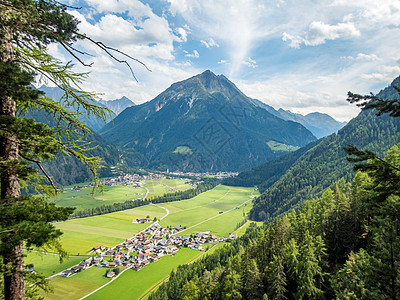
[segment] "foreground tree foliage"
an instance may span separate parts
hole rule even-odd
[[[87,165],[95,176],[102,160],[89,154],[90,147],[81,137],[91,133],[86,125],[78,120],[78,116],[82,114],[93,115],[105,119],[108,110],[96,106],[93,102],[93,95],[80,89],[79,84],[86,74],[74,73],[71,63],[62,64],[47,53],[45,48],[51,43],[57,43],[82,64],[87,65],[79,56],[86,54],[74,48],[73,43],[80,39],[87,39],[102,49],[114,59],[129,66],[127,62],[116,58],[111,51],[117,51],[78,32],[76,19],[66,12],[67,6],[52,0],[0,0],[0,170],[1,174],[0,227],[0,241],[1,273],[5,275],[0,285],[4,288],[4,299],[25,299],[25,269],[23,257],[23,248],[39,247],[51,245],[61,251],[58,241],[61,232],[54,227],[53,222],[67,219],[73,209],[57,207],[45,201],[43,197],[36,196],[33,192],[44,194],[51,193],[54,186],[51,178],[43,168],[42,162],[54,158],[57,153],[74,156]],[[45,97],[42,93],[32,88],[31,84],[34,80],[34,76],[39,77],[61,88],[64,92],[62,99],[57,102]],[[47,113],[49,118],[53,118],[58,125],[52,127],[21,116],[32,111],[39,111]],[[29,196],[21,196],[21,188],[27,188]],[[37,282],[39,278],[34,278],[32,282]],[[40,282],[32,286],[34,289]]]

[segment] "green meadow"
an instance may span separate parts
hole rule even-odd
[[[67,207],[76,207],[78,210],[97,207],[103,205],[108,205],[144,197],[147,191],[145,187],[149,189],[149,193],[148,197],[153,198],[168,193],[190,189],[192,187],[186,183],[181,179],[163,179],[143,180],[144,186],[140,187],[118,185],[112,186],[104,186],[102,191],[99,189],[92,194],[93,190],[92,188],[84,188],[77,191],[71,189],[76,185],[64,187],[62,192],[50,200],[56,202],[58,206]]]
[[[149,189],[149,196],[148,196],[150,199],[168,193],[172,193],[176,191],[181,191],[189,189],[194,187],[187,184],[186,185],[184,180],[178,178],[174,179],[167,179],[166,178],[162,179],[145,180],[141,181],[146,185],[143,185]]]
[[[41,295],[46,299],[55,299],[53,300],[67,299],[71,300],[75,299],[79,299],[84,296],[108,282],[110,280],[104,276],[105,274],[106,268],[92,267],[88,269],[75,274],[69,278],[65,278],[60,276],[57,276],[49,280],[49,286],[54,292],[46,294],[44,293]]]
[[[78,257],[70,256],[64,259],[62,263],[60,263],[59,255],[52,254],[48,254],[36,252],[26,252],[25,263],[28,264],[33,264],[35,271],[47,277],[60,272],[73,266],[88,258],[88,256],[80,256]]]
[[[253,191],[253,188],[233,187],[224,186],[220,185],[213,189],[197,196],[191,199],[174,202],[164,203],[158,204],[170,210],[170,214],[159,223],[163,226],[181,225],[188,227],[182,234],[189,234],[201,231],[210,231],[220,237],[225,236],[232,232],[237,224],[251,208],[250,196]],[[57,223],[56,227],[64,232],[61,242],[66,251],[72,255],[86,255],[95,246],[104,244],[109,247],[116,245],[146,228],[149,224],[137,224],[132,222],[135,218],[150,216],[151,219],[163,217],[166,212],[161,208],[151,205],[147,205],[136,208],[104,215],[96,216],[87,218],[75,219],[64,222]]]
[[[254,188],[234,187],[219,185],[213,189],[197,196],[191,199],[176,202],[162,203],[160,205],[168,209],[171,213],[159,223],[163,226],[176,225],[186,226],[186,230],[181,234],[188,235],[197,232],[206,231],[210,231],[220,237],[225,236],[234,231],[236,225],[243,220],[245,216],[251,208],[251,196]],[[255,197],[259,194],[253,194]]]
[[[300,147],[285,144],[274,141],[270,140],[272,141],[267,142],[267,144],[270,148],[271,150],[276,151],[290,152],[298,150]]]

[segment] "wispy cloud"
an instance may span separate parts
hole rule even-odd
[[[199,58],[200,55],[199,54],[197,50],[193,50],[193,52],[191,53],[189,53],[186,51],[183,52],[186,53],[185,56],[191,58]]]
[[[200,38],[201,43],[208,48],[216,45],[215,40],[227,47],[230,58],[230,75],[237,73],[243,65],[243,61],[246,61],[255,43],[263,36],[268,35],[269,30],[259,30],[265,22],[263,15],[265,7],[257,1],[253,0],[241,0],[233,2],[226,0],[219,1],[205,0],[201,1],[191,0],[169,0],[171,13],[175,15],[180,14],[191,27],[196,29],[209,38]]]
[[[215,41],[213,38],[209,38],[208,40],[202,40],[200,41],[206,48],[219,47],[219,46]]]
[[[254,60],[249,57],[247,59],[242,62],[242,63],[248,67],[253,68],[259,67],[258,66],[255,60]]]
[[[339,23],[335,25],[331,25],[318,21],[313,21],[309,26],[308,31],[305,37],[298,36],[294,36],[285,32],[283,33],[282,37],[283,41],[290,41],[290,47],[299,48],[302,43],[307,46],[315,46],[323,44],[328,40],[333,40],[337,39],[342,38],[348,39],[358,37],[362,34],[360,32],[353,23]]]

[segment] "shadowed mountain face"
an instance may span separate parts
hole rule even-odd
[[[174,84],[154,99],[144,104],[127,108],[110,123],[100,131],[103,137],[107,140],[140,153],[147,159],[146,167],[176,170],[241,170],[271,160],[281,155],[285,152],[279,148],[271,148],[267,143],[272,141],[276,145],[282,145],[282,149],[294,146],[301,147],[316,139],[308,129],[298,123],[283,120],[271,114],[264,109],[256,105],[223,75],[217,76],[210,71],[206,71],[201,74]]]

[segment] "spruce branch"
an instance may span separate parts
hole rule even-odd
[[[59,191],[55,185],[52,179],[45,170],[42,165],[40,161],[32,159],[31,159],[27,157],[21,153],[20,152],[20,156],[24,159],[31,162],[35,163],[42,172],[49,182],[51,186],[57,194]]]

